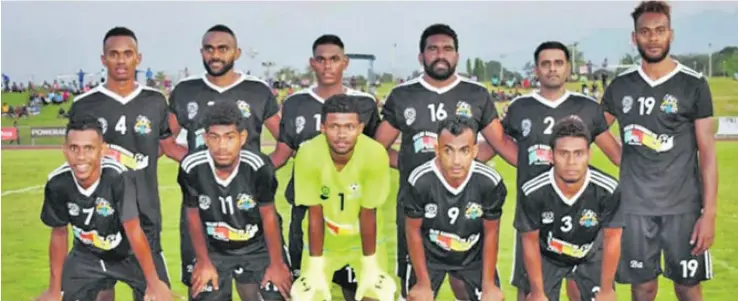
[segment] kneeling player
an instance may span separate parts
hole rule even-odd
[[[183,191],[190,233],[196,256],[192,278],[192,293],[195,300],[231,300],[232,280],[234,273],[237,284],[259,286],[264,300],[286,300],[291,284],[291,273],[284,261],[280,227],[274,203],[277,182],[271,162],[265,155],[241,149],[248,136],[242,114],[234,102],[219,101],[209,109],[205,122],[205,137],[207,149],[190,154],[182,160],[179,181]]]
[[[441,123],[437,136],[436,157],[413,170],[408,179],[410,191],[405,207],[405,227],[411,263],[407,270],[410,275],[407,285],[408,300],[428,301],[434,299],[447,273],[464,282],[468,296],[473,300],[502,300],[503,296],[499,286],[496,270],[498,250],[499,221],[507,191],[501,177],[494,169],[474,160],[478,152],[474,127],[467,119],[450,119]]]
[[[67,126],[66,140],[64,146],[65,163],[50,174],[45,187],[45,194],[41,217],[42,222],[52,228],[50,244],[50,288],[37,300],[95,300],[98,292],[108,287],[110,282],[119,281],[126,283],[133,289],[136,300],[142,300],[144,296],[151,300],[171,300],[171,293],[167,285],[159,279],[149,245],[140,225],[134,182],[124,166],[102,156],[107,146],[103,142],[102,127],[96,118],[91,116],[81,116],[71,120]],[[67,257],[68,243],[67,224],[72,226],[75,244]]]
[[[293,299],[302,301],[311,300],[318,294],[325,300],[331,300],[328,275],[332,275],[334,271],[348,264],[358,272],[358,285],[355,300],[361,300],[365,297],[387,301],[393,299],[396,286],[392,277],[383,270],[386,260],[382,247],[377,245],[377,235],[383,222],[375,210],[386,201],[389,193],[389,159],[383,145],[362,134],[364,125],[360,123],[358,103],[354,97],[340,94],[326,100],[322,110],[321,134],[301,145],[295,159],[294,176],[296,205],[308,206],[309,254],[303,254],[305,265],[292,290]]]
[[[524,262],[528,281],[523,285],[529,301],[550,300],[559,300],[561,280],[571,274],[579,287],[581,300],[615,300],[614,278],[619,257],[623,219],[620,210],[620,194],[617,181],[612,177],[589,166],[590,143],[591,137],[586,125],[578,117],[572,116],[559,121],[554,127],[550,145],[553,155],[553,168],[522,184],[522,192],[514,223],[515,228],[523,234]]]

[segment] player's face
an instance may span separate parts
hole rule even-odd
[[[222,76],[232,69],[236,60],[241,56],[241,49],[237,47],[235,37],[227,33],[221,32],[208,32],[203,38],[201,52],[204,66],[208,74],[215,77]]]
[[[359,115],[355,113],[330,113],[326,115],[324,122],[321,125],[321,131],[326,137],[332,152],[339,155],[344,155],[349,153],[353,150],[357,140],[363,129],[363,124],[360,123]]]
[[[102,137],[96,130],[72,130],[68,132],[64,146],[64,153],[66,160],[72,171],[77,181],[83,183],[99,175],[99,168],[101,163],[102,155],[106,146],[103,142]]]
[[[426,40],[426,46],[422,53],[419,54],[419,60],[421,64],[423,64],[425,73],[432,78],[436,80],[444,80],[449,78],[455,73],[455,69],[458,61],[458,53],[455,46],[453,38],[446,35],[440,34],[438,35],[429,36]]]
[[[589,163],[589,157],[590,153],[589,146],[586,139],[579,137],[562,137],[557,140],[553,153],[554,170],[556,175],[566,183],[576,183],[581,180],[585,174]]]
[[[648,12],[641,15],[637,20],[635,30],[632,34],[632,40],[637,46],[639,53],[644,60],[649,63],[655,63],[663,61],[668,56],[670,49],[670,44],[673,39],[673,32],[670,27],[670,23],[668,18],[665,14],[657,13],[650,13]]]
[[[138,52],[136,41],[132,38],[127,36],[114,36],[108,38],[104,44],[104,52],[101,56],[102,64],[106,67],[108,79],[115,81],[127,81],[135,79],[136,68],[139,64],[141,60],[141,56]]]
[[[216,168],[227,168],[235,165],[240,156],[240,150],[245,143],[248,135],[246,130],[239,131],[237,125],[211,125],[206,134],[206,143],[209,152],[214,161]]]
[[[458,136],[455,136],[448,131],[444,131],[439,135],[436,148],[436,154],[439,160],[443,175],[449,180],[462,180],[466,178],[473,161],[477,157],[478,150],[475,139],[475,133],[471,130],[467,129]]]
[[[316,47],[313,57],[310,58],[310,65],[317,77],[319,84],[324,85],[333,85],[341,83],[344,70],[348,67],[348,59],[345,55],[343,50],[339,46],[331,44],[324,44]]]
[[[540,52],[538,56],[538,61],[535,70],[536,75],[539,79],[542,86],[548,89],[559,89],[565,84],[570,72],[570,66],[565,53],[559,49],[547,49]]]

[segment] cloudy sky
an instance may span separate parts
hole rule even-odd
[[[545,40],[558,40],[569,43],[587,37],[600,30],[625,30],[632,28],[629,13],[637,3],[629,1],[601,2],[375,2],[148,2],[4,2],[1,7],[1,38],[2,52],[0,68],[14,79],[27,79],[34,75],[36,80],[51,79],[60,74],[72,74],[81,68],[87,71],[100,70],[99,55],[102,49],[102,38],[108,29],[115,26],[127,26],[137,33],[143,58],[142,69],[148,67],[173,73],[187,66],[192,73],[203,71],[198,51],[202,33],[213,24],[224,23],[236,32],[242,49],[253,48],[259,53],[253,61],[244,56],[237,63],[237,69],[261,72],[261,61],[273,61],[279,66],[287,65],[301,69],[306,67],[312,41],[321,34],[333,33],[342,37],[349,52],[375,54],[377,58],[375,69],[381,72],[391,72],[394,66],[395,73],[406,75],[417,68],[418,39],[423,29],[432,23],[441,22],[450,24],[459,34],[462,59],[478,56],[487,59],[497,59],[505,53],[504,63],[519,69],[538,43]],[[738,12],[738,2],[674,2],[673,19],[677,20],[711,11]],[[365,74],[367,62],[354,61],[349,73]],[[623,31],[622,43],[626,46],[629,40],[627,31]],[[726,43],[738,40],[734,33]]]

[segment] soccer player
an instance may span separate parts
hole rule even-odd
[[[631,284],[632,297],[634,301],[654,300],[658,290],[657,277],[662,272],[661,257],[664,252],[665,276],[673,281],[676,294],[680,300],[702,300],[700,282],[712,278],[712,265],[709,250],[714,240],[718,181],[715,148],[712,98],[709,86],[704,76],[669,58],[669,49],[673,36],[670,21],[670,7],[662,1],[642,2],[632,13],[635,28],[631,36],[642,57],[641,65],[624,72],[612,80],[602,100],[609,123],[618,120],[623,144],[623,154],[620,176],[623,194],[623,207],[626,225],[623,234],[623,251],[618,272],[618,282]]]
[[[517,193],[518,197],[522,196],[520,189],[521,185],[550,168],[553,158],[550,143],[555,121],[574,114],[584,121],[594,138],[594,141],[615,164],[620,164],[620,146],[608,129],[608,125],[603,115],[604,111],[595,99],[578,93],[567,91],[565,85],[571,70],[569,49],[560,42],[550,41],[539,44],[534,53],[535,73],[540,82],[540,89],[529,94],[517,98],[512,101],[502,122],[505,133],[515,140],[518,146]],[[518,288],[518,300],[523,301],[528,292],[520,287],[526,279],[523,262],[523,253],[520,232],[516,236],[511,283]],[[579,300],[576,283],[569,281],[567,291],[570,301]]]
[[[364,125],[360,121],[358,100],[352,96],[338,94],[327,99],[323,107],[321,121],[321,134],[303,144],[296,154],[294,172],[296,205],[308,206],[308,247],[304,254],[305,265],[292,288],[292,298],[296,300],[311,300],[317,294],[325,300],[331,299],[327,276],[347,264],[359,271],[357,279],[357,290],[353,300],[361,300],[365,297],[387,301],[393,299],[396,286],[393,279],[383,271],[386,259],[384,249],[377,244],[376,235],[381,232],[382,218],[376,211],[387,199],[389,192],[389,157],[381,144],[362,134]]]
[[[248,139],[248,133],[245,128],[245,120],[235,102],[222,100],[215,103],[205,116],[204,122],[206,150],[193,152],[182,160],[178,181],[183,190],[189,230],[196,259],[191,280],[191,292],[195,300],[231,300],[232,274],[239,284],[252,286],[251,291],[260,285],[261,297],[267,301],[288,299],[291,282],[291,273],[282,255],[283,250],[279,220],[274,203],[277,182],[272,164],[264,154],[241,149]]]
[[[205,144],[205,113],[218,100],[226,100],[236,103],[245,120],[245,126],[248,133],[247,141],[243,147],[254,152],[260,152],[262,130],[264,125],[274,137],[278,137],[279,123],[278,107],[276,99],[268,85],[257,78],[234,70],[234,62],[242,55],[234,32],[225,25],[215,25],[206,31],[202,39],[201,54],[206,73],[202,75],[184,79],[173,89],[169,101],[169,124],[175,137],[183,128],[187,133],[187,143],[190,153],[203,148]],[[187,222],[186,207],[183,202],[180,220],[181,282],[190,287],[190,275],[194,266],[195,255],[190,242]],[[244,299],[253,299],[258,291],[246,291],[237,285],[239,294]]]
[[[282,167],[296,151],[302,143],[320,134],[322,106],[326,99],[334,95],[345,94],[353,97],[358,102],[360,122],[364,124],[363,132],[366,136],[373,137],[380,121],[376,101],[372,95],[343,86],[343,73],[347,67],[349,62],[344,52],[344,44],[338,36],[332,35],[322,35],[315,40],[312,47],[312,56],[309,62],[317,77],[317,86],[297,92],[286,98],[282,105],[278,144],[275,150],[270,156],[273,163],[277,168]],[[303,232],[302,223],[307,211],[307,206],[294,206],[294,183],[291,177],[285,192],[285,197],[292,206],[289,228],[289,250],[291,263],[295,276],[299,276],[303,249]],[[355,272],[348,265],[333,273],[333,282],[341,286],[346,300],[352,300],[356,289],[356,281]]]
[[[499,221],[507,192],[501,177],[494,169],[474,160],[478,153],[477,138],[473,123],[467,119],[447,119],[441,123],[437,135],[436,158],[420,165],[409,176],[409,193],[404,203],[406,219],[405,228],[411,262],[411,275],[407,283],[408,299],[421,301],[434,300],[447,273],[463,281],[470,300],[503,300],[496,272],[498,249]]]
[[[528,293],[527,300],[533,301],[546,300],[559,300],[561,283],[564,277],[573,277],[579,287],[580,300],[615,301],[614,278],[619,258],[623,219],[620,207],[620,193],[617,180],[589,165],[591,136],[586,124],[577,116],[572,115],[557,122],[553,129],[550,144],[553,155],[553,167],[522,184],[519,206],[516,211],[514,227],[522,233],[522,239],[526,277],[518,285]]]
[[[41,217],[42,222],[52,228],[49,250],[50,266],[50,281],[48,290],[37,299],[41,301],[76,300],[94,300],[100,290],[109,287],[110,281],[122,281],[131,286],[136,300],[143,300],[144,295],[151,300],[171,300],[171,293],[164,280],[158,275],[149,245],[139,220],[135,180],[122,164],[103,156],[106,147],[101,126],[97,118],[90,115],[77,115],[69,121],[63,150],[67,161],[49,175],[45,188]],[[71,224],[75,242],[68,256],[68,224]]]
[[[395,87],[388,96],[382,111],[383,119],[374,138],[388,150],[392,166],[398,168],[400,173],[400,182],[397,200],[397,273],[404,284],[407,280],[407,269],[409,262],[405,240],[403,204],[409,175],[412,170],[434,157],[439,123],[448,118],[472,118],[475,133],[480,132],[505,159],[513,165],[517,164],[517,149],[513,141],[504,138],[504,133],[496,109],[489,93],[483,85],[458,76],[455,70],[458,60],[458,39],[455,31],[445,24],[434,24],[424,30],[420,39],[418,60],[424,67],[425,73],[418,78]],[[457,299],[467,300],[463,283],[451,281]],[[402,133],[399,155],[391,146]],[[406,296],[407,291],[402,290],[402,297]]]
[[[157,171],[160,148],[168,157],[177,157],[183,154],[177,146],[168,126],[167,100],[160,91],[136,84],[135,71],[142,58],[138,50],[138,41],[133,31],[123,27],[115,27],[108,31],[103,40],[103,53],[100,58],[107,71],[107,82],[75,98],[69,113],[70,117],[80,114],[90,114],[97,117],[102,126],[103,139],[109,145],[105,154],[125,166],[136,175],[135,180],[138,205],[142,227],[148,239],[152,252],[156,253],[154,258],[159,278],[169,284],[169,278],[160,240],[161,226],[161,215]],[[114,300],[114,280],[108,288],[102,292],[99,300]]]

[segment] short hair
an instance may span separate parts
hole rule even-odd
[[[425,29],[422,34],[419,45],[420,47],[420,53],[424,52],[424,50],[427,44],[427,40],[430,36],[437,35],[445,35],[452,38],[454,42],[454,46],[457,51],[459,47],[458,42],[458,37],[455,31],[449,26],[445,24],[433,24]]]
[[[317,38],[314,42],[312,46],[312,51],[315,52],[318,46],[323,45],[335,45],[339,47],[340,49],[344,50],[344,44],[341,39],[337,35],[329,34],[324,34]]]
[[[666,15],[667,19],[671,22],[671,7],[667,2],[663,1],[642,1],[634,10],[631,14],[635,26],[639,18],[645,13],[657,13]]]
[[[219,100],[214,103],[213,106],[210,106],[206,114],[204,124],[206,131],[209,131],[211,126],[218,125],[235,125],[239,132],[245,129],[244,117],[238,106],[235,102],[228,100]]]
[[[354,113],[359,114],[358,104],[355,97],[344,94],[337,94],[326,99],[322,107],[322,122],[324,123],[328,114],[335,113]]]
[[[566,59],[567,62],[570,61],[570,53],[567,46],[560,42],[556,41],[548,41],[540,44],[536,49],[534,53],[534,61],[537,65],[539,59],[539,55],[542,51],[547,50],[560,50],[564,52]]]
[[[103,133],[102,126],[100,122],[97,118],[92,115],[88,114],[82,115],[74,115],[70,116],[68,123],[66,127],[66,131],[65,136],[69,135],[70,131],[79,131],[92,130],[96,132],[102,139]]]
[[[111,29],[105,34],[103,41],[103,46],[109,38],[119,36],[128,37],[132,38],[137,44],[137,38],[135,34],[131,29],[124,27],[115,27]]]
[[[476,135],[474,124],[470,118],[459,117],[457,118],[450,118],[446,119],[440,123],[439,128],[436,134],[439,138],[442,132],[447,131],[454,136],[457,137],[462,134],[467,130],[469,130],[473,133],[475,144],[477,141],[477,133]]]
[[[592,140],[590,131],[587,126],[581,118],[575,115],[571,115],[557,121],[552,131],[551,139],[549,145],[551,149],[555,149],[556,142],[561,138],[569,137],[582,138],[586,140],[588,147]]]
[[[206,31],[206,34],[212,32],[219,32],[226,33],[234,37],[235,39],[235,33],[227,26],[222,24],[218,24],[213,26]]]

